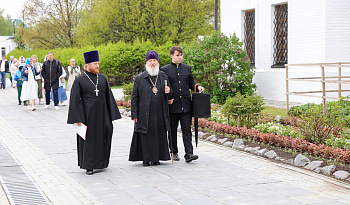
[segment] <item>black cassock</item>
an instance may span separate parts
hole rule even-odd
[[[82,122],[87,126],[86,141],[77,135],[78,166],[83,169],[100,169],[108,167],[111,149],[111,145],[113,130],[112,121],[121,118],[120,114],[110,87],[106,78],[103,74],[98,74],[99,80],[97,87],[99,91],[97,97],[93,83],[96,84],[97,79],[97,75],[89,72],[85,71],[93,82],[92,83],[86,75],[82,74],[75,79],[71,90],[68,117],[67,123],[70,124]]]
[[[149,104],[149,112],[148,128],[147,133],[134,132],[130,149],[129,160],[130,161],[159,162],[161,160],[170,160],[170,156],[168,148],[167,132],[166,128],[166,124],[164,116],[164,108],[164,104],[163,100],[164,96],[164,88],[161,84],[159,79],[156,85],[158,92],[156,96],[153,92],[149,96],[150,103]],[[153,87],[150,82],[149,84],[144,86],[146,90],[150,85],[150,91]],[[152,76],[151,78],[154,83],[156,80],[156,76]],[[147,106],[145,102],[138,102],[142,104],[141,106]],[[136,95],[146,95],[149,93],[139,93]],[[143,80],[149,81],[149,78]],[[145,90],[143,89],[137,89],[140,90]]]

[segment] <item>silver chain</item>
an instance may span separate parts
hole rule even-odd
[[[98,73],[97,74],[97,80],[96,84],[92,81],[90,77],[85,73],[87,72],[84,72],[84,73],[93,85],[94,85],[97,91],[97,88],[99,80]],[[97,93],[96,94],[97,96]]]

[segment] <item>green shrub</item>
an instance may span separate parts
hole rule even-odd
[[[350,137],[349,133],[343,133],[341,134],[336,136],[332,136],[328,139],[326,139],[326,145],[330,147],[332,147],[332,146],[344,149],[350,149]]]
[[[325,144],[327,139],[329,139],[333,136],[340,135],[346,122],[340,115],[340,110],[336,108],[329,110],[325,116],[323,115],[321,106],[315,106],[304,113],[299,116],[301,120],[297,124],[301,134],[304,136],[307,141],[318,144]]]
[[[207,119],[210,121],[214,121],[222,124],[227,124],[227,116],[225,116],[222,112],[221,113],[222,109],[218,109],[218,110],[211,109],[211,117]]]
[[[289,109],[288,114],[292,116],[299,116],[309,110],[313,108],[318,105],[313,103],[309,103],[307,104],[298,106],[294,106]]]
[[[205,90],[213,95],[211,101],[215,103],[224,104],[227,97],[233,97],[238,92],[245,94],[253,94],[256,86],[252,81],[253,77],[255,73],[254,68],[250,66],[249,58],[242,46],[243,44],[235,35],[231,36],[226,36],[218,32],[213,32],[210,36],[204,37],[203,40],[194,42],[189,46],[183,46],[184,52],[184,63],[188,64],[192,66],[193,79],[207,89]]]
[[[11,55],[18,59],[21,56],[30,57],[34,54],[38,56],[39,62],[43,62],[43,60],[49,51],[54,52],[55,58],[60,61],[62,66],[65,67],[69,66],[70,60],[72,58],[76,59],[76,64],[83,68],[85,63],[84,60],[83,53],[88,51],[95,50],[99,50],[100,66],[100,72],[108,77],[108,79],[111,86],[117,85],[121,85],[124,83],[128,83],[133,81],[133,77],[144,70],[145,60],[146,53],[150,50],[155,50],[159,55],[159,59],[160,67],[170,63],[171,59],[169,53],[169,49],[172,45],[171,41],[161,46],[156,46],[149,41],[143,42],[135,41],[134,44],[121,42],[116,43],[109,43],[105,45],[101,45],[96,47],[92,46],[88,46],[80,48],[69,48],[46,50],[15,50],[10,52],[7,56],[8,60]]]
[[[245,125],[249,128],[253,126],[258,123],[257,122],[260,116],[253,114],[260,113],[263,109],[263,98],[260,96],[255,94],[253,95],[247,95],[249,94],[243,95],[237,92],[237,95],[233,97],[228,97],[223,107],[223,113],[227,116],[236,116],[233,114],[236,114],[240,116],[240,125]],[[229,119],[233,119],[237,117],[235,117],[231,118]]]
[[[260,96],[255,94],[253,95],[242,95],[241,93],[237,93],[235,97],[229,97],[223,107],[223,112],[227,114],[234,113],[241,115],[247,114],[260,113],[263,109],[262,105],[264,105],[263,100],[264,99]]]
[[[281,124],[277,123],[273,123],[269,122],[271,123],[262,123],[254,126],[254,129],[256,129],[263,133],[274,133],[275,135],[288,136],[295,139],[298,138],[303,138],[298,129],[292,126],[285,126]]]
[[[332,114],[336,114],[339,117],[343,118],[346,127],[350,127],[350,102],[345,99],[349,99],[349,95],[345,97],[341,97],[338,101],[333,101],[327,102],[326,107],[326,111],[327,113],[336,111],[338,111]],[[308,104],[297,106],[292,107],[289,111],[289,115],[299,117],[309,112],[317,107],[318,110],[323,113],[323,105],[321,104],[308,103]]]
[[[131,100],[132,91],[133,87],[133,82],[127,84],[125,83],[124,83],[122,88],[124,96],[124,98],[123,96],[124,100],[128,101]]]

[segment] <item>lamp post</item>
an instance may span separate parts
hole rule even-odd
[[[215,0],[215,28],[217,32],[218,30],[218,0]]]
[[[16,33],[15,26],[16,28],[16,19],[13,20],[14,34],[13,35],[17,34]]]

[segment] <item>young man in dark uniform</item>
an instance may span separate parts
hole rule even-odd
[[[177,142],[177,132],[178,122],[180,121],[182,131],[184,147],[185,147],[185,158],[186,162],[190,162],[194,160],[198,159],[198,156],[193,154],[192,137],[191,128],[192,114],[192,110],[190,90],[194,90],[196,84],[192,76],[191,70],[191,66],[182,63],[182,56],[183,52],[181,48],[176,45],[169,50],[172,60],[171,64],[169,64],[161,68],[161,71],[164,71],[167,75],[169,79],[173,92],[173,98],[169,100],[170,120],[171,131],[172,139],[172,146],[170,149],[174,155],[174,160],[179,161]],[[197,85],[197,91],[204,91],[205,89],[199,85]]]

